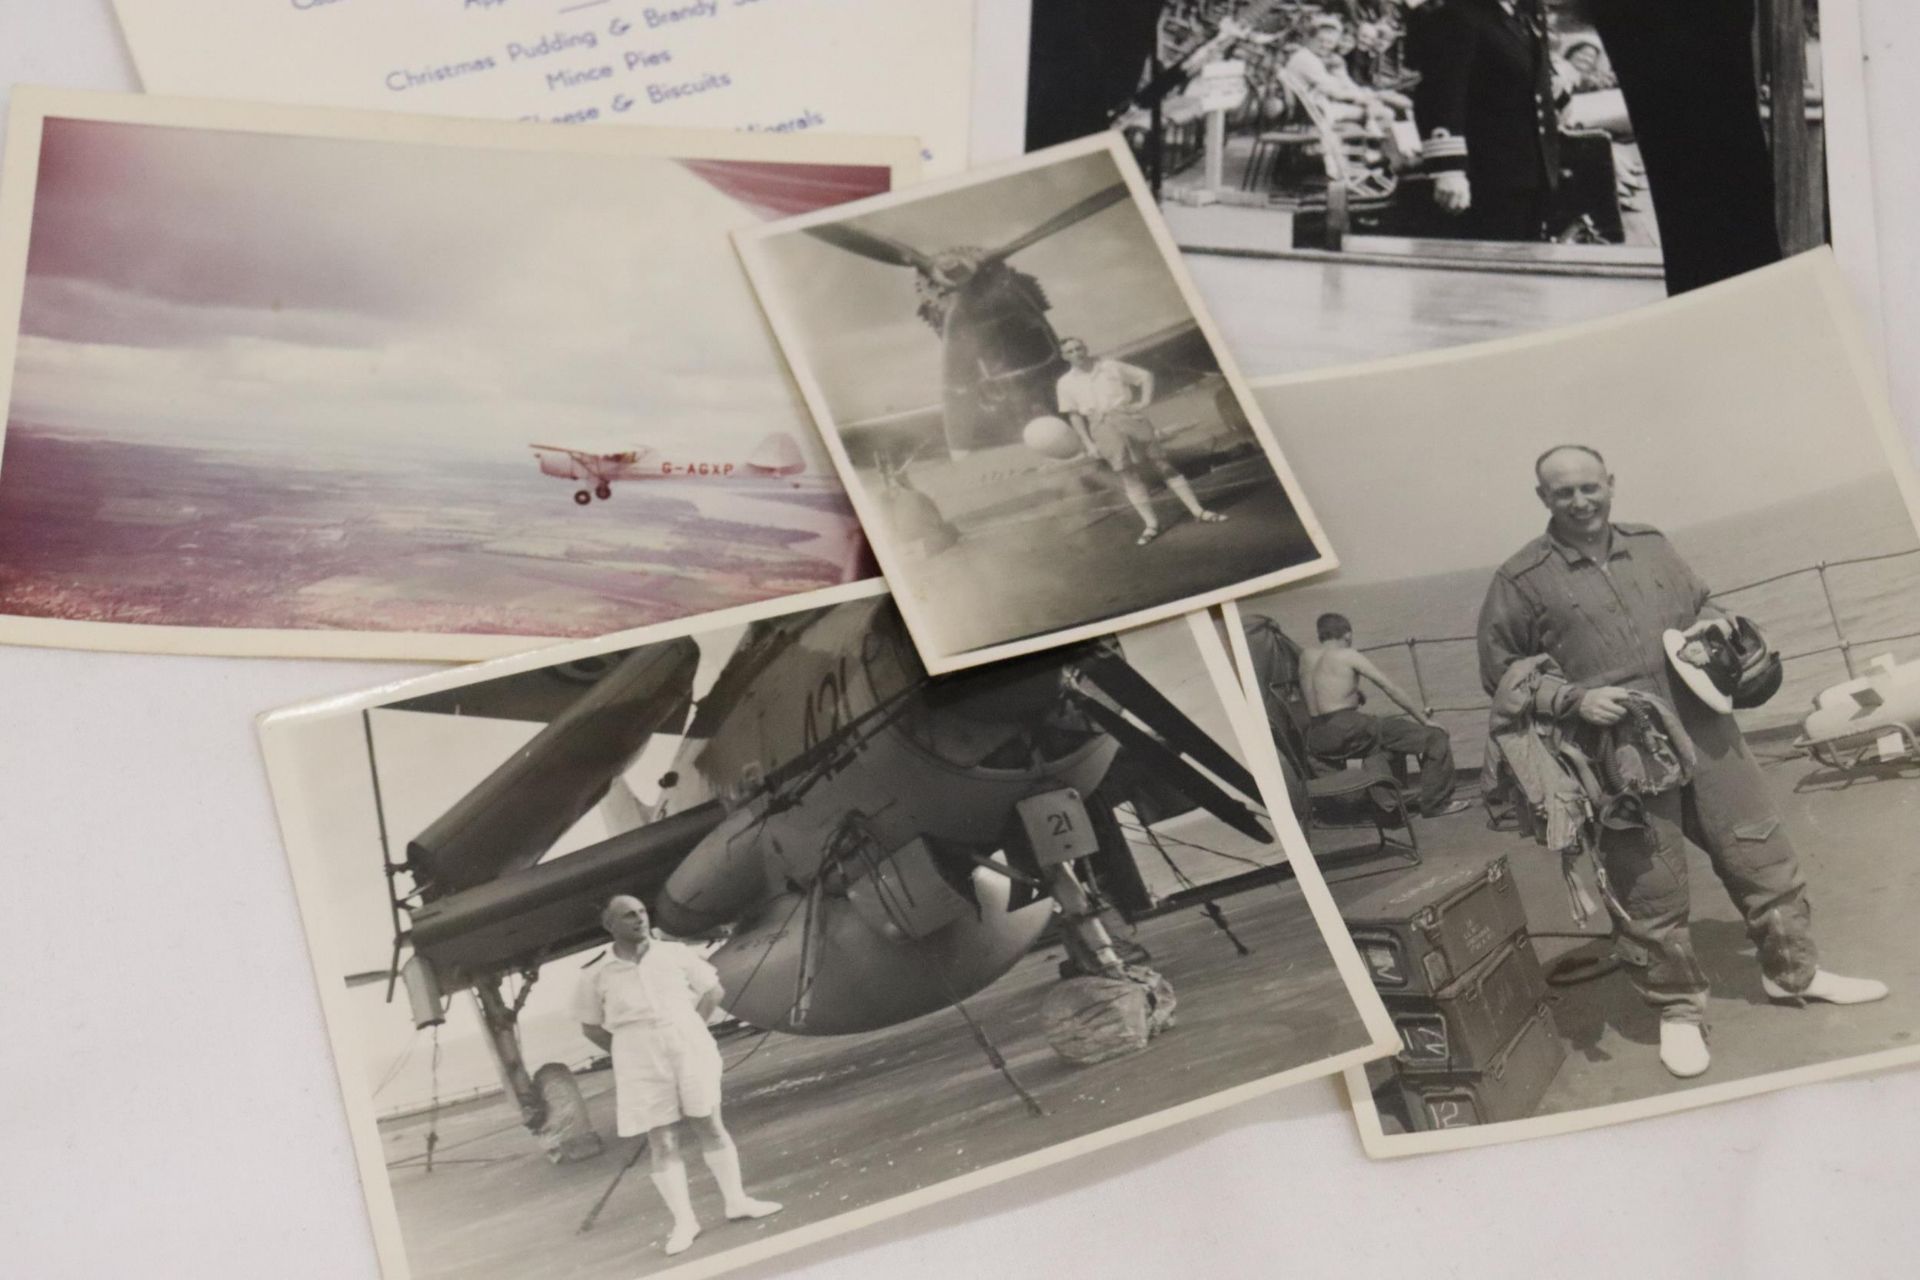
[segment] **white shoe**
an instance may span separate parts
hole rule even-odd
[[[731,1220],[764,1218],[780,1212],[783,1207],[781,1203],[757,1199],[749,1197],[739,1202],[727,1206],[725,1212],[727,1218]]]
[[[1663,1064],[1672,1075],[1681,1078],[1697,1077],[1705,1072],[1710,1064],[1710,1057],[1701,1027],[1694,1023],[1664,1020],[1661,1024],[1660,1056]]]
[[[1763,975],[1762,984],[1765,994],[1773,1000],[1794,1001],[1816,1000],[1841,1005],[1848,1005],[1872,1002],[1885,998],[1888,994],[1888,988],[1884,983],[1871,979],[1845,977],[1818,969],[1805,991],[1797,993],[1787,991]]]
[[[663,1247],[664,1253],[669,1256],[677,1255],[687,1250],[702,1231],[697,1222],[676,1223]]]

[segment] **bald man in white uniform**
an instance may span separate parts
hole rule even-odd
[[[678,1132],[683,1121],[690,1128],[721,1191],[728,1219],[761,1218],[780,1211],[782,1204],[750,1197],[744,1189],[737,1150],[720,1117],[722,1060],[706,1022],[724,994],[717,972],[688,946],[652,937],[645,905],[625,894],[608,901],[601,922],[614,939],[611,956],[584,973],[576,994],[575,1011],[585,1037],[613,1056],[618,1133],[623,1137],[647,1135],[654,1183],[675,1221],[663,1250],[670,1256],[688,1249],[701,1229],[693,1208]]]

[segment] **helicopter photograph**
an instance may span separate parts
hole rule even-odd
[[[1385,1054],[1397,1041],[1284,804],[1274,758],[1211,621],[1196,614],[951,677],[928,676],[881,584],[863,583],[449,672],[266,717],[260,730],[383,1263],[395,1276],[652,1275],[683,1255],[706,1274]]]
[[[735,233],[746,266],[929,671],[944,673],[1142,624],[1324,571],[1334,560],[1300,489],[1186,276],[1129,152],[1112,137],[1100,135],[971,175]]]

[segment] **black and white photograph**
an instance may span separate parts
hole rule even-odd
[[[888,138],[773,139],[732,132],[592,130],[25,90],[11,101],[7,212],[0,230],[0,292],[19,289],[20,310],[0,324],[0,400],[6,407],[0,477],[0,637],[19,643],[164,652],[455,659],[488,657],[869,578],[876,571],[853,510],[766,329],[725,230],[890,190],[919,171],[914,143]]]
[[[1249,373],[1276,375],[1522,334],[1638,307],[1833,241],[1868,294],[1875,256],[1855,0],[1188,0],[1030,0],[1024,149],[1031,150],[1110,129],[1137,154],[1199,286]]]
[[[922,658],[936,675],[1126,628],[1323,571],[1335,561],[1302,494],[1188,280],[1130,154],[1115,136],[1100,135],[971,175],[735,233],[754,285],[839,469]]]
[[[1273,754],[1213,624],[1200,613],[954,676],[929,677],[880,584],[855,585],[424,678],[263,718],[263,742],[383,1266],[389,1277],[622,1277],[720,1271],[1013,1176],[1044,1197],[1047,1167],[1067,1157],[1390,1054],[1398,1040],[1284,804]]]
[[[1443,360],[1420,357],[1259,386],[1275,422],[1342,422],[1340,434],[1292,430],[1284,443],[1337,506],[1330,523],[1349,556],[1328,580],[1237,602],[1228,630],[1281,757],[1296,810],[1403,1040],[1397,1058],[1348,1075],[1367,1148],[1377,1155],[1429,1151],[1610,1123],[1920,1059],[1920,956],[1910,924],[1920,902],[1912,845],[1920,797],[1920,490],[1830,254],[1819,250],[1643,312]]]

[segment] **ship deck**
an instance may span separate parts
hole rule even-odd
[[[1885,1002],[1852,1007],[1775,1005],[1762,991],[1756,957],[1738,913],[1702,853],[1689,856],[1694,945],[1712,984],[1708,1013],[1713,1066],[1704,1076],[1685,1081],[1669,1076],[1658,1060],[1658,1021],[1622,972],[1550,990],[1555,1022],[1571,1051],[1538,1109],[1544,1115],[1635,1100],[1906,1046],[1920,1027],[1920,951],[1910,945],[1920,893],[1920,761],[1842,774],[1796,754],[1782,735],[1751,740],[1796,846],[1808,887],[1822,965],[1839,973],[1880,978],[1892,988]],[[1547,935],[1577,932],[1556,856],[1515,833],[1490,831],[1479,805],[1458,815],[1418,820],[1421,852],[1428,865],[1482,863],[1506,853],[1544,966],[1577,951],[1607,953],[1606,943]],[[1313,844],[1322,857],[1372,833],[1338,829],[1315,833]],[[1604,935],[1609,927],[1604,915],[1583,927]]]
[[[1036,1119],[986,1060],[962,1018],[950,1011],[875,1033],[835,1038],[741,1035],[721,1042],[728,1067],[724,1106],[752,1191],[785,1203],[784,1213],[756,1222],[726,1223],[704,1166],[690,1159],[694,1198],[707,1230],[677,1262],[690,1262],[979,1170],[1362,1045],[1365,1035],[1294,883],[1253,888],[1223,901],[1231,927],[1254,954],[1244,958],[1198,911],[1178,911],[1143,922],[1134,934],[1178,994],[1177,1024],[1138,1055],[1089,1066],[1069,1066],[1047,1048],[1037,1014],[1062,952],[1043,947],[966,1005],[1048,1115]],[[625,1177],[590,1233],[575,1229],[630,1153],[635,1140],[612,1140],[602,1156],[567,1166],[550,1166],[518,1123],[512,1102],[499,1095],[440,1110],[435,1168],[428,1174],[420,1157],[431,1118],[425,1114],[382,1121],[380,1131],[412,1272],[417,1278],[610,1277],[644,1274],[668,1262],[658,1250],[669,1221],[647,1178],[645,1158]],[[612,1078],[603,1070],[580,1079],[598,1130],[612,1135]]]

